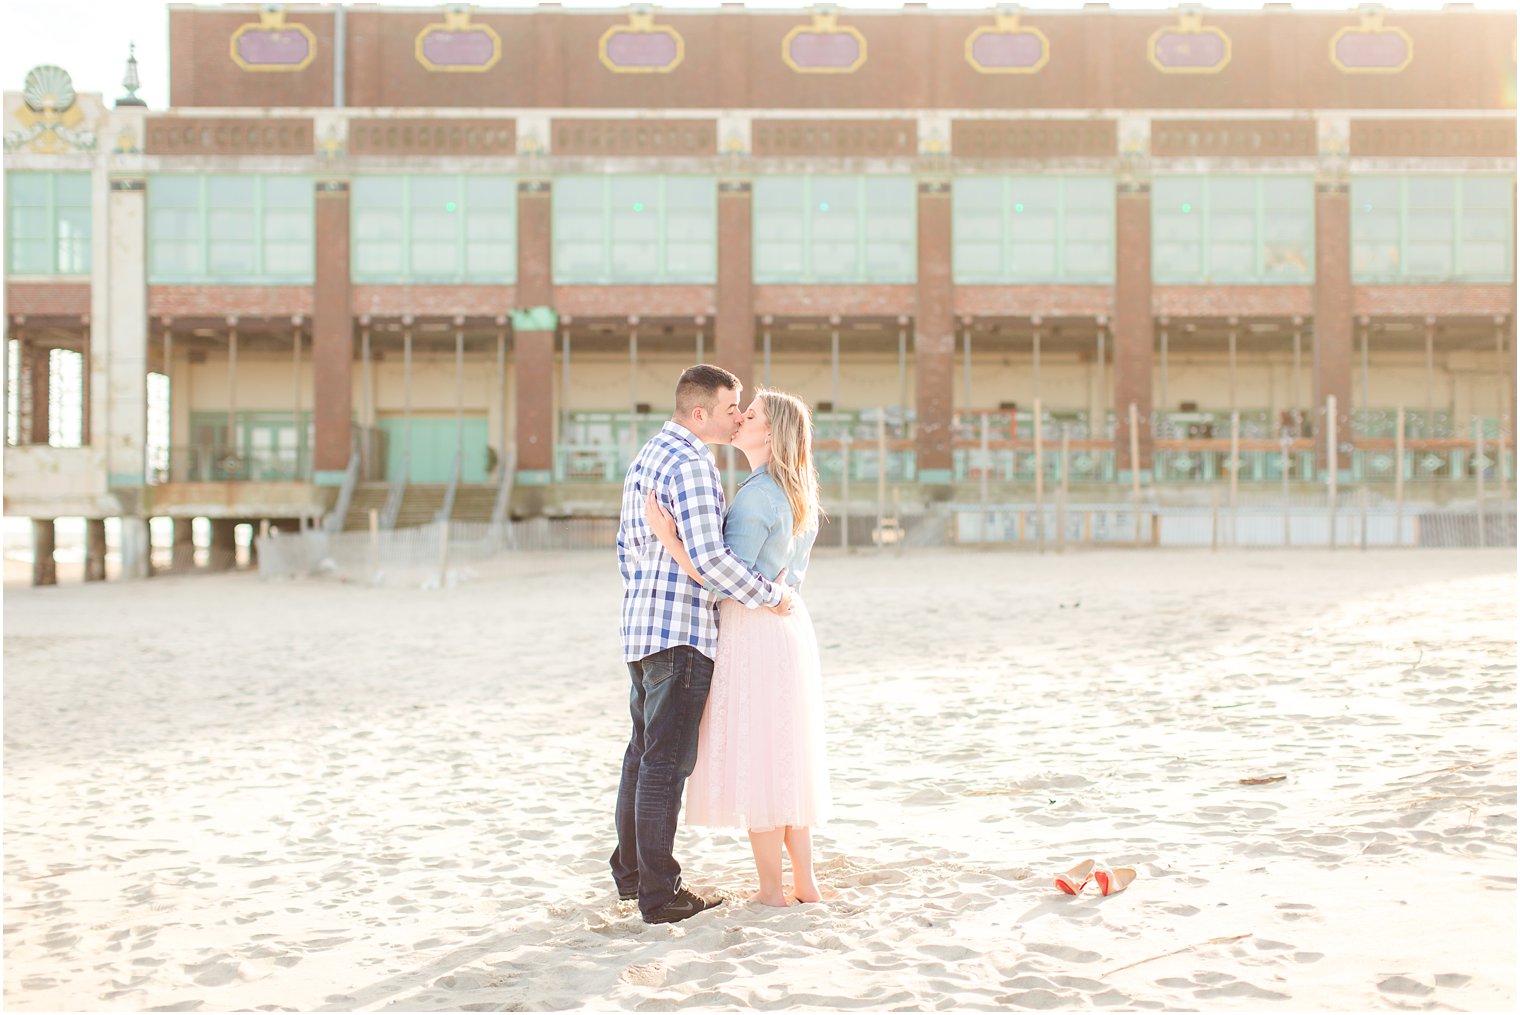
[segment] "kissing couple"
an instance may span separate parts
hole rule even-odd
[[[624,589],[620,633],[630,679],[631,735],[623,760],[616,810],[617,847],[609,861],[620,900],[636,900],[646,924],[676,923],[722,904],[722,898],[701,896],[685,887],[672,848],[685,787],[688,825],[747,829],[760,885],[752,900],[777,908],[791,904],[782,884],[782,847],[791,858],[796,902],[819,902],[821,895],[814,875],[811,832],[832,810],[825,748],[818,643],[800,591],[821,517],[819,485],[813,459],[811,414],[794,395],[761,389],[744,409],[739,378],[722,368],[701,363],[682,372],[676,387],[674,415],[643,445],[625,476],[616,551]],[[728,507],[710,444],[732,445],[744,454],[751,470]]]

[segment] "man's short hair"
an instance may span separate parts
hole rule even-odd
[[[676,388],[676,414],[688,417],[694,408],[701,406],[711,411],[715,408],[720,389],[740,389],[741,383],[735,375],[725,369],[709,364],[699,364],[686,369],[679,378]]]

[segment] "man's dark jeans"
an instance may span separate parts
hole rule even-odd
[[[630,705],[633,730],[624,758],[616,809],[618,845],[611,858],[612,873],[621,895],[638,894],[640,909],[646,919],[674,899],[681,885],[681,868],[671,854],[685,782],[695,768],[700,723],[711,686],[714,662],[690,646],[676,646],[628,664],[631,678]]]

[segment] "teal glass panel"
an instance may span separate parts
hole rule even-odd
[[[406,274],[405,239],[405,207],[406,179],[400,176],[362,176],[354,179],[351,186],[351,206],[353,242],[351,252],[353,278],[359,281],[403,280]]]
[[[556,178],[554,182],[553,211],[554,223],[554,271],[556,282],[583,283],[602,281],[608,273],[604,247],[604,232],[607,196],[603,176],[571,176]]]
[[[257,227],[258,180],[251,176],[213,176],[206,179],[208,273],[213,276],[250,277],[258,274]]]
[[[1457,177],[1449,176],[1407,176],[1405,180],[1405,230],[1404,275],[1411,278],[1430,279],[1447,279],[1454,275],[1455,261]]]
[[[810,192],[808,209],[812,236],[809,250],[812,280],[820,282],[856,281],[860,277],[859,254],[861,224],[859,220],[859,177],[814,176],[809,179]]]
[[[1067,176],[1063,180],[1063,237],[1065,246],[1062,280],[1069,282],[1106,283],[1112,281],[1114,272],[1115,186],[1112,178]]]
[[[965,284],[1002,281],[1003,273],[1004,220],[1003,209],[1005,182],[1003,177],[969,177],[954,180],[952,186],[952,245],[953,273],[956,281]]]
[[[1352,179],[1351,189],[1352,269],[1354,281],[1388,280],[1397,276],[1401,269],[1401,250],[1400,227],[1402,214],[1401,185],[1397,177],[1361,177]]]
[[[11,274],[54,275],[88,274],[90,266],[91,209],[90,174],[83,172],[54,173],[21,171],[6,174],[6,249],[5,270]]]
[[[803,280],[807,269],[807,260],[805,256],[807,181],[801,176],[764,176],[755,178],[753,185],[753,269],[756,282],[782,282]]]
[[[1152,187],[1153,259],[1152,269],[1154,281],[1201,281],[1204,273],[1203,249],[1204,227],[1204,177],[1155,177]]]
[[[1307,177],[1262,177],[1262,225],[1261,272],[1264,280],[1291,283],[1312,281],[1314,273],[1314,201],[1313,180]]]
[[[1461,201],[1462,213],[1460,227],[1461,273],[1464,278],[1476,281],[1502,281],[1508,278],[1512,254],[1510,247],[1514,217],[1511,207],[1512,181],[1505,177],[1480,176],[1463,178],[1461,182]]]
[[[451,176],[414,176],[410,178],[410,232],[411,278],[420,280],[443,281],[453,279],[460,271],[460,236],[459,179]]]
[[[917,208],[916,180],[910,177],[866,176],[863,180],[864,199],[864,246],[865,280],[878,283],[907,283],[915,280],[917,263],[916,232]]]
[[[1033,177],[1021,176],[1010,178],[1007,202],[1010,270],[1012,278],[1023,282],[1056,280],[1059,276],[1058,252],[1061,184],[1059,177]]]
[[[660,275],[659,220],[662,208],[660,178],[645,176],[614,176],[609,179],[610,271],[611,279],[619,282],[656,280]]]
[[[1256,229],[1258,180],[1254,177],[1211,177],[1207,182],[1208,190],[1206,214],[1206,225],[1209,236],[1207,279],[1217,282],[1248,282],[1256,280]]]
[[[710,282],[716,280],[717,224],[716,183],[712,177],[669,176],[664,179],[665,227],[665,269],[668,280],[686,282]]]

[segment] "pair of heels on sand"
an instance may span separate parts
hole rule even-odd
[[[1126,889],[1138,874],[1134,868],[1125,867],[1111,868],[1092,859],[1086,859],[1068,871],[1055,875],[1054,884],[1060,891],[1073,896],[1081,894],[1089,882],[1095,883],[1103,897],[1115,894]]]

